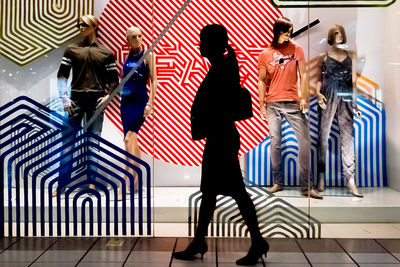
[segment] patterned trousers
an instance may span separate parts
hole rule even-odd
[[[327,103],[326,102],[327,109],[320,109],[319,116],[318,159],[318,173],[325,172],[326,158],[326,154],[328,147],[328,141],[331,128],[334,117],[337,115],[340,135],[342,166],[343,175],[348,180],[354,178],[355,168],[354,145],[353,113],[352,105],[351,102],[346,102],[336,96],[330,96],[326,95]]]

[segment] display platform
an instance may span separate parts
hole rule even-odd
[[[310,212],[311,216],[321,223],[396,223],[400,222],[400,192],[394,190],[390,188],[360,188],[360,191],[364,194],[364,198],[357,198],[352,196],[347,192],[347,188],[327,188],[323,194],[325,198],[321,200],[313,199],[309,199],[300,195],[299,188],[286,187],[284,191],[277,192],[273,197],[269,197],[267,201],[272,201],[277,198],[281,199],[306,213]],[[188,206],[190,196],[198,191],[199,187],[155,187],[151,189],[152,203],[153,222],[160,223],[188,223]],[[5,197],[5,209],[8,210],[8,192],[4,189]],[[110,202],[110,209],[115,207],[114,197],[111,193]],[[56,198],[52,198],[54,212],[56,212]],[[65,206],[64,195],[61,195],[61,205]],[[21,209],[24,208],[24,199],[21,197]],[[118,208],[122,209],[122,201],[118,201]],[[134,193],[135,201],[138,202],[138,193]],[[130,201],[125,201],[127,208],[130,208]],[[93,206],[97,208],[97,202],[93,200]],[[38,191],[37,195],[37,204],[40,200]],[[262,204],[262,200],[257,202],[258,207]],[[127,200],[130,200],[131,195],[127,195]],[[78,208],[83,203],[78,201]],[[27,203],[32,204],[31,198]],[[15,194],[15,188],[13,188],[13,194]],[[105,209],[105,205],[102,205],[102,209]],[[72,210],[72,199],[70,206]],[[95,199],[95,195],[90,197]]]

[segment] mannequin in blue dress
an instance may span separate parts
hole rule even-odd
[[[157,82],[156,67],[154,61],[154,53],[149,53],[147,57],[138,67],[137,64],[145,52],[142,47],[142,32],[140,28],[136,27],[131,27],[127,30],[126,37],[131,50],[123,66],[123,78],[134,68],[138,68],[125,84],[122,90],[121,97],[121,117],[124,133],[124,138],[125,150],[140,159],[140,150],[138,142],[138,135],[140,128],[148,115],[152,114],[154,106],[154,99],[157,87]],[[138,191],[138,177],[134,172],[134,190]],[[130,185],[128,177],[124,177],[126,182],[128,194]],[[120,187],[118,194],[118,199],[122,200],[122,191]],[[137,162],[127,158],[133,165],[140,166]],[[150,94],[147,90],[147,83],[150,78]],[[132,168],[126,167],[126,170],[131,172]]]

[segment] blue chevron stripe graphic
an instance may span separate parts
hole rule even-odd
[[[28,236],[31,231],[33,236],[78,235],[79,219],[81,226],[81,235],[104,235],[151,234],[151,172],[148,164],[98,136],[91,133],[86,133],[79,127],[70,127],[63,116],[29,98],[22,96],[0,107],[0,147],[2,151],[0,158],[2,169],[0,185],[5,190],[0,190],[0,237],[5,236],[5,223],[8,223],[8,236]],[[122,202],[117,201],[118,186],[122,183],[122,195],[126,195],[127,190],[124,175],[133,182],[135,173],[138,178],[138,200],[133,195],[135,183],[129,183],[132,194],[130,200],[123,197]],[[58,187],[57,197],[52,198],[52,193]],[[124,158],[129,158],[140,165],[139,167]],[[96,190],[88,188],[89,184],[95,185]],[[88,181],[88,176],[96,178]],[[131,172],[120,166],[126,166]],[[57,226],[53,230],[53,221]],[[93,229],[97,223],[97,232]],[[87,220],[90,228],[86,229]],[[69,226],[72,222],[72,232]],[[63,191],[64,198],[60,198]],[[121,226],[122,233],[118,233]]]
[[[355,141],[356,177],[356,183],[360,186],[370,187],[373,186],[378,187],[387,186],[385,150],[385,110],[380,106],[360,96],[357,99],[358,106],[363,115],[361,120],[354,119]],[[269,149],[270,143],[269,136],[263,142],[251,151],[246,154],[246,179],[247,183],[253,183],[260,186],[269,186],[273,184],[272,170],[271,166]],[[282,126],[282,150],[283,172],[284,184],[290,186],[295,186],[300,184],[298,163],[297,159],[298,153],[297,142],[293,131],[287,121],[283,119]],[[337,119],[334,119],[328,143],[330,148],[327,150],[325,180],[327,186],[343,186],[345,182],[342,176],[340,149],[340,139]],[[310,107],[309,116],[310,120],[311,160],[311,169],[312,177],[316,180],[317,166],[316,158],[317,152],[318,124],[318,105],[315,97],[310,101]]]

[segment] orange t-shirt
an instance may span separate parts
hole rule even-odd
[[[305,62],[304,53],[302,48],[289,41],[288,44],[282,47],[278,48],[269,47],[259,54],[258,65],[258,69],[266,69],[268,81],[265,81],[268,86],[269,83],[269,88],[267,87],[266,97],[265,102],[292,101],[300,101],[298,90],[297,67],[297,62],[300,63]]]

